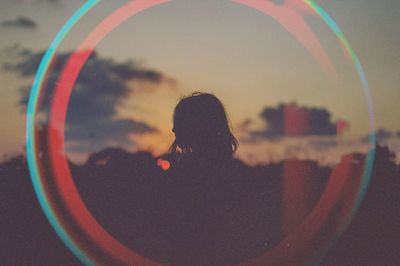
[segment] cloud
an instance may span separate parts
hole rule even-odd
[[[339,145],[340,141],[334,137],[327,137],[329,138],[323,137],[317,137],[319,138],[314,138],[308,141],[307,145],[308,145],[314,149],[315,150],[320,151],[324,151],[335,148]]]
[[[383,128],[381,128],[376,131],[375,132],[375,136],[378,143],[384,143],[388,141],[388,140],[396,137],[400,137],[400,132],[395,133],[395,132],[390,131]],[[369,142],[369,138],[371,134],[364,135],[361,139],[362,142],[367,143]]]
[[[138,121],[134,119],[120,117],[118,110],[129,96],[139,91],[143,93],[152,93],[158,90],[161,84],[173,80],[157,70],[147,69],[136,64],[132,61],[122,62],[116,62],[112,59],[101,57],[97,53],[93,53],[80,74],[72,93],[68,109],[66,129],[67,150],[93,152],[109,146],[121,146],[127,148],[133,147],[134,143],[131,137],[132,133],[137,135],[158,132],[157,128],[143,121]],[[60,72],[71,53],[59,53],[54,63],[47,80],[47,86],[42,101],[40,112],[42,119],[40,123],[46,126],[52,94]],[[5,70],[17,72],[21,77],[30,77],[35,74],[40,61],[43,56],[43,52],[38,53],[21,50],[19,63],[2,65]],[[29,95],[29,88],[21,89],[20,105],[25,108]],[[133,88],[131,81],[140,81]],[[148,84],[141,89],[138,84]]]
[[[345,128],[349,126],[349,123],[343,120],[333,121],[331,119],[331,113],[324,108],[318,108],[299,106],[295,103],[286,104],[282,103],[275,107],[265,107],[259,116],[264,124],[264,128],[260,130],[253,130],[248,132],[248,141],[253,141],[265,139],[274,139],[283,137],[308,136],[334,136],[341,133]]]
[[[29,18],[24,17],[20,17],[12,20],[5,20],[0,24],[4,27],[22,28],[33,29],[37,27],[37,26],[36,22]]]
[[[322,165],[326,165],[333,166],[340,162],[342,156],[352,153],[367,153],[371,146],[367,143],[360,142],[360,138],[345,136],[347,137],[331,136],[307,136],[302,137],[280,138],[273,141],[263,141],[243,143],[242,141],[238,154],[239,158],[243,158],[250,164],[261,164],[265,163],[278,162],[289,159],[298,158],[296,159],[312,160]]]
[[[16,43],[14,43],[14,44],[6,46],[2,49],[1,48],[0,52],[5,54],[10,58],[14,58],[24,56],[28,56],[32,55],[32,51],[31,50],[22,48],[20,44]],[[3,65],[3,68],[7,68],[7,65],[11,68],[12,68],[12,65],[8,64],[4,64],[6,65]]]

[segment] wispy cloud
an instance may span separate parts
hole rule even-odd
[[[315,161],[322,165],[328,165],[332,166],[340,162],[343,155],[354,153],[367,153],[371,147],[368,143],[364,143],[358,138],[346,138],[338,136],[305,136],[301,137],[282,138],[271,140],[261,140],[257,142],[246,142],[241,145],[239,149],[239,157],[252,164],[263,163],[277,162],[293,158],[309,160]]]
[[[378,143],[385,144],[387,141],[392,140],[398,138],[400,139],[400,132],[396,132],[388,130],[384,128],[380,128],[374,132],[375,136]],[[369,142],[370,136],[372,134],[367,134],[361,138],[362,141],[366,143]]]
[[[15,19],[5,20],[1,22],[1,26],[5,27],[16,28],[29,29],[33,29],[37,27],[37,23],[33,20],[29,18],[25,17],[19,17]]]

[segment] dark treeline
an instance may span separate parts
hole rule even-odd
[[[167,256],[163,251],[163,243],[157,240],[157,229],[163,221],[155,221],[154,215],[162,211],[157,199],[164,184],[162,180],[165,173],[157,163],[157,159],[147,152],[128,153],[120,149],[107,149],[91,155],[84,165],[71,164],[74,180],[85,203],[101,225],[124,244],[145,256],[154,258],[160,261],[167,261]],[[395,162],[395,155],[386,148],[378,146],[370,185],[359,210],[348,228],[325,257],[322,265],[400,265],[400,257],[397,250],[400,245],[400,173],[399,167]],[[41,209],[34,193],[25,158],[19,156],[4,162],[0,165],[0,212],[1,216],[0,261],[1,265],[79,265],[79,263],[67,249],[50,227]],[[304,211],[309,212],[321,195],[331,172],[331,168],[319,166],[316,162],[295,160],[266,165],[249,166],[236,159],[235,169],[249,175],[251,185],[247,188],[250,195],[259,195],[257,203],[252,202],[252,207],[258,212],[265,210],[264,216],[268,229],[265,235],[259,233],[260,237],[268,238],[268,245],[245,251],[237,256],[244,258],[255,256],[272,248],[282,237],[285,232],[282,209],[282,196],[284,192],[284,175],[290,175],[290,171],[285,173],[285,164],[300,165],[305,169],[302,176],[307,176],[307,193],[304,197],[306,202]],[[166,154],[160,158],[172,161]]]

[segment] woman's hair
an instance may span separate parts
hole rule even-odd
[[[232,133],[229,121],[223,105],[217,97],[212,94],[196,92],[190,96],[182,98],[177,105],[174,111],[173,120],[173,131],[175,134],[175,139],[170,148],[171,153],[180,153],[184,154],[189,153],[201,153],[212,158],[233,158],[235,152],[238,146],[238,142]]]

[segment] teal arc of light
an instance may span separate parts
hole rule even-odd
[[[369,133],[368,141],[372,148],[368,153],[366,159],[361,183],[354,206],[343,224],[339,227],[335,242],[341,234],[347,228],[365,196],[371,178],[375,156],[376,135],[375,130],[375,121],[373,103],[369,85],[366,75],[359,58],[350,44],[344,33],[330,15],[319,5],[313,0],[304,0],[321,18],[330,28],[336,35],[342,45],[351,58],[358,74],[362,85],[364,97],[365,97],[368,109],[369,121]]]
[[[51,225],[57,234],[71,251],[80,261],[86,265],[95,265],[95,263],[78,247],[74,241],[68,234],[67,230],[63,227],[50,203],[42,182],[41,183],[40,173],[38,167],[38,161],[36,156],[35,137],[35,115],[37,108],[41,88],[49,66],[54,58],[56,51],[66,36],[77,22],[92,8],[99,3],[99,0],[88,0],[78,9],[75,12],[61,28],[46,51],[41,61],[33,83],[27,107],[26,134],[26,145],[28,166],[34,189],[42,209]]]

